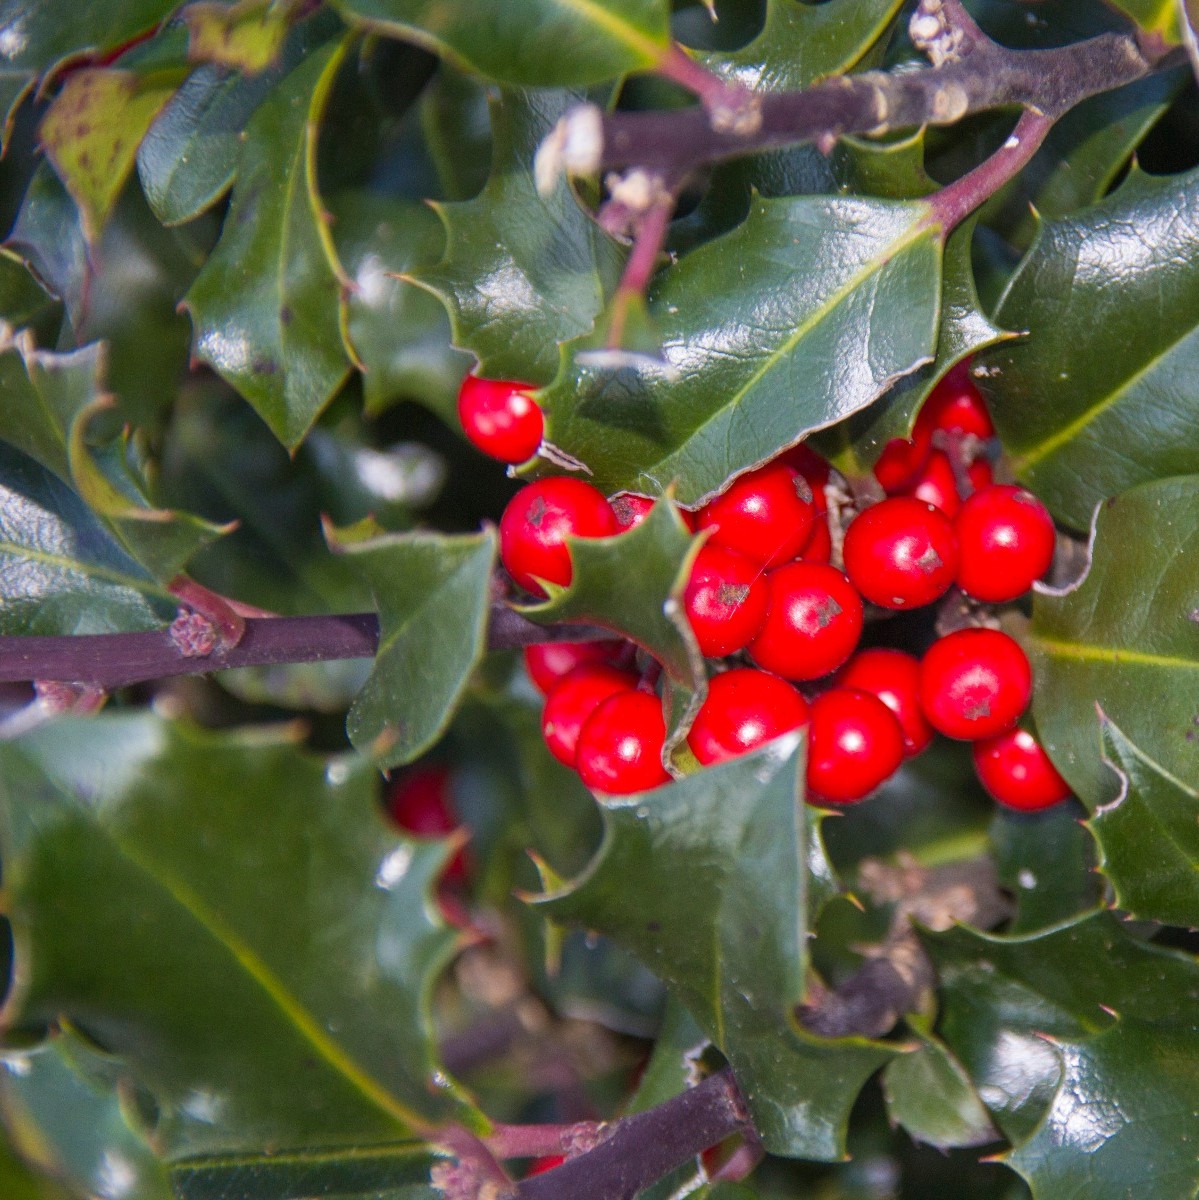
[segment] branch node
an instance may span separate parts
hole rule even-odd
[[[68,713],[87,715],[97,712],[104,704],[107,698],[107,691],[95,685],[47,680],[38,680],[33,683],[37,703],[47,715],[60,715]]]
[[[920,0],[909,24],[909,36],[916,49],[927,55],[934,68],[959,58],[965,46],[965,37],[962,29],[951,23],[942,0]]]
[[[760,97],[752,93],[736,93],[728,92],[733,101],[723,100],[713,104],[709,111],[709,116],[712,129],[718,133],[731,134],[740,137],[752,137],[760,131],[762,124],[762,107]]]
[[[205,615],[182,607],[169,628],[169,636],[172,643],[183,657],[208,657],[217,649],[220,643],[219,631],[214,623]]]
[[[538,193],[545,198],[552,194],[562,173],[577,176],[595,174],[601,165],[604,142],[603,115],[599,108],[587,103],[571,109],[561,118],[539,146],[534,157],[534,179]]]

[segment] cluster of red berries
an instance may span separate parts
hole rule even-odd
[[[798,726],[808,725],[808,794],[815,803],[849,804],[864,798],[931,741],[934,731],[973,743],[978,776],[998,802],[1025,810],[1045,807],[1069,796],[1069,788],[1033,736],[1016,726],[1031,697],[1031,668],[1018,642],[994,628],[968,628],[940,637],[920,660],[897,649],[858,649],[868,602],[884,610],[909,610],[935,603],[955,585],[973,600],[998,604],[1020,598],[1050,567],[1056,541],[1052,518],[1038,499],[1020,487],[993,483],[985,452],[994,432],[984,401],[963,368],[938,384],[917,418],[912,438],[890,442],[875,471],[888,497],[860,511],[844,529],[841,570],[832,564],[835,540],[827,503],[830,465],[803,445],[742,476],[687,520],[708,537],[697,555],[682,599],[703,655],[717,659],[744,654],[753,666],[731,666],[715,676],[687,739],[694,757],[705,766],[738,755]],[[550,750],[596,791],[629,794],[669,781],[661,760],[666,730],[661,700],[634,667],[632,648],[623,642],[536,645],[525,652],[529,675],[547,698],[542,725]],[[544,596],[543,581],[566,586],[573,575],[566,537],[613,537],[643,521],[653,501],[624,493],[610,499],[582,480],[557,476],[527,484],[508,505],[500,521],[500,556],[513,581],[533,595]],[[542,416],[522,386],[467,379],[459,405],[465,430],[475,445],[511,462],[535,452],[542,435]],[[496,429],[502,429],[509,456],[498,452]]]

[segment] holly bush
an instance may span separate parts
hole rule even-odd
[[[1187,1200],[1199,1183],[1199,138],[1188,4],[1171,0],[703,0],[1,0],[0,257],[0,834],[5,958],[0,1189],[6,1200],[468,1200],[706,1196],[714,1200],[924,1197]],[[689,732],[713,679],[746,660],[718,639],[701,655],[686,589],[730,483],[779,461],[824,527],[823,571],[837,574],[848,522],[905,489],[950,508],[993,479],[1039,496],[1057,527],[1052,568],[1030,595],[975,562],[972,588],[863,607],[863,645],[917,656],[972,627],[1002,629],[1034,680],[1021,735],[1066,800],[1029,811],[991,801],[963,741],[940,736],[893,771],[859,804],[806,803],[820,741],[821,672],[787,668],[747,753],[716,761]],[[644,739],[662,715],[644,790],[593,793],[546,746],[530,661],[563,648],[610,661],[649,717],[618,733]],[[497,524],[512,496],[544,479],[586,481],[603,516],[521,589],[500,562]],[[513,382],[543,440],[507,473],[463,438],[457,395],[466,378]],[[969,396],[982,431],[941,424],[921,453],[942,472],[896,484],[886,471],[918,444],[925,403],[953,386]],[[756,585],[758,569],[714,591],[735,608]]]

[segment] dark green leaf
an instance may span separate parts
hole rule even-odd
[[[1198,410],[1190,382],[1197,368],[1199,281],[1188,265],[1199,252],[1199,170],[1181,176],[1149,177],[1135,170],[1118,192],[1079,215],[1046,224],[1003,298],[996,318],[1008,328],[1029,331],[1030,336],[988,354],[984,385],[992,397],[995,420],[1019,478],[1041,497],[1060,521],[1085,529],[1096,503],[1142,481],[1199,469]]]
[[[771,1152],[822,1159],[840,1157],[848,1112],[863,1082],[891,1053],[886,1047],[859,1039],[825,1041],[802,1032],[792,1013],[803,994],[807,944],[809,837],[815,836],[801,803],[802,749],[794,734],[759,752],[706,770],[655,791],[603,802],[607,832],[595,860],[578,881],[540,901],[542,911],[554,921],[566,921],[602,932],[629,949],[658,974],[732,1064],[760,1134]]]
[[[220,240],[189,292],[186,302],[195,326],[195,355],[212,366],[250,402],[288,448],[297,446],[346,376],[350,368],[341,333],[341,293],[313,171],[315,136],[325,99],[347,50],[346,41],[315,51],[272,92],[246,127],[235,190]]]
[[[504,83],[526,86],[580,85],[599,82],[635,70],[653,68],[669,48],[669,5],[663,0],[524,0],[516,7],[502,0],[336,0],[336,7],[347,19],[361,21],[371,29],[411,40],[470,69]]]
[[[756,200],[748,220],[736,230],[697,249],[659,275],[650,291],[650,314],[662,335],[664,362],[644,362],[614,370],[579,353],[544,394],[548,440],[587,465],[602,491],[630,490],[658,495],[674,480],[680,503],[695,504],[723,487],[730,477],[774,456],[780,449],[869,405],[897,379],[931,359],[935,350],[940,286],[940,245],[924,204],[818,197]]]
[[[697,1058],[709,1041],[687,1010],[678,1000],[671,998],[667,1004],[662,1026],[636,1091],[625,1108],[628,1113],[645,1111],[681,1093],[695,1082]]]
[[[36,322],[50,310],[56,308],[54,299],[29,269],[27,264],[13,250],[0,250],[0,318],[14,328],[21,328]]]
[[[380,641],[374,669],[351,710],[346,727],[353,744],[386,768],[410,761],[434,743],[447,726],[471,676],[484,654],[497,542],[494,529],[480,534],[455,536],[424,533],[379,536],[361,540],[343,535],[333,545],[347,554],[372,589],[380,615]]]
[[[394,1142],[442,1118],[472,1119],[470,1107],[437,1070],[428,1010],[431,984],[453,950],[454,937],[433,916],[428,891],[445,858],[445,845],[399,839],[382,825],[372,767],[346,759],[327,764],[299,753],[286,733],[209,734],[173,725],[146,711],[56,722],[0,747],[4,854],[20,984],[8,1004],[9,1027],[28,1030],[65,1015],[122,1059],[162,1105],[155,1142],[169,1158],[318,1146],[346,1150]]]
[[[120,1061],[107,1058],[69,1030],[52,1038],[46,1045],[30,1053],[8,1054],[0,1082],[0,1102],[6,1122],[42,1169],[89,1196],[132,1196],[140,1200],[173,1200],[167,1170],[154,1153],[144,1132],[134,1129],[117,1089],[123,1073]]]
[[[427,151],[434,162],[444,198],[453,201],[464,201],[478,194],[486,184],[491,157],[491,124],[487,100],[487,89],[479,80],[442,63],[434,78],[421,94],[418,107],[421,127]]]
[[[470,361],[451,347],[449,323],[440,302],[408,281],[393,276],[431,265],[440,258],[446,240],[441,224],[426,204],[386,198],[366,191],[340,193],[329,200],[338,255],[354,285],[348,300],[348,331],[362,367],[366,411],[373,415],[400,399],[418,399],[456,428],[456,392]]]
[[[413,277],[440,297],[449,313],[456,346],[476,354],[482,375],[543,384],[553,376],[559,361],[558,344],[590,331],[618,274],[620,255],[616,246],[581,209],[566,179],[560,179],[549,197],[539,195],[532,176],[533,155],[541,141],[567,109],[582,98],[574,93],[505,91],[492,106],[494,152],[490,177],[483,191],[473,200],[435,205],[447,231],[445,257],[439,265],[414,272]]]
[[[759,35],[743,49],[730,53],[704,55],[703,60],[709,68],[756,91],[777,91],[794,90],[809,86],[816,78],[846,71],[856,63],[883,34],[902,5],[900,0],[834,0],[818,5],[799,0],[768,0],[764,27]]]
[[[1171,776],[1135,745],[1109,720],[1100,722],[1105,759],[1120,778],[1119,794],[1110,802],[1098,808],[1090,825],[1100,846],[1102,870],[1114,885],[1117,905],[1134,916],[1192,928],[1199,926],[1199,791]]]
[[[1089,573],[1077,587],[1058,594],[1043,589],[1035,598],[1033,625],[1026,643],[1035,676],[1034,710],[1038,731],[1055,762],[1089,809],[1111,798],[1113,780],[1101,762],[1099,708],[1148,761],[1189,788],[1199,783],[1194,746],[1199,712],[1195,689],[1199,674],[1199,578],[1193,566],[1199,550],[1199,477],[1187,476],[1144,485],[1109,501],[1098,510]]]

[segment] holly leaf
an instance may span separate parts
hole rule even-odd
[[[173,1200],[167,1169],[154,1153],[145,1132],[134,1127],[117,1087],[127,1080],[121,1062],[102,1054],[68,1027],[31,1052],[11,1052],[5,1056],[0,1081],[0,1105],[7,1125],[28,1157],[50,1176],[64,1180],[81,1194],[100,1197],[115,1191],[145,1200]]]
[[[571,539],[570,548],[573,576],[567,588],[546,582],[547,602],[517,609],[530,620],[549,625],[568,623],[594,624],[617,633],[637,643],[659,662],[670,679],[686,690],[697,708],[706,690],[706,671],[682,604],[682,593],[701,542],[691,536],[675,507],[668,501],[656,503],[644,521],[615,537]]]
[[[630,1114],[648,1110],[683,1092],[697,1081],[698,1058],[710,1042],[684,1005],[674,998],[668,998],[661,1028],[635,1092],[625,1107],[625,1112]]]
[[[767,0],[764,25],[756,38],[735,52],[703,54],[702,59],[707,68],[752,90],[770,92],[807,88],[818,78],[848,71],[886,31],[902,5],[899,0],[834,0],[818,6],[796,0]]]
[[[1019,478],[1065,523],[1085,529],[1095,504],[1140,482],[1199,469],[1199,428],[1190,380],[1199,363],[1199,280],[1184,266],[1199,250],[1199,172],[1153,178],[1134,169],[1119,191],[1081,214],[1046,223],[999,305],[997,321],[1009,328],[1029,331],[1031,336],[988,353],[982,382],[992,400],[995,421]],[[1098,343],[1111,347],[1103,356],[1092,353]]]
[[[673,480],[680,504],[699,504],[725,486],[729,478],[775,456],[780,450],[872,403],[897,379],[932,359],[936,344],[940,286],[940,243],[923,202],[900,203],[841,197],[756,198],[749,216],[738,229],[701,246],[658,275],[649,292],[649,312],[662,337],[662,361],[643,360],[613,369],[581,352],[568,356],[555,382],[541,394],[549,441],[588,466],[601,490],[661,494]]]
[[[809,925],[808,840],[815,835],[802,801],[803,742],[790,734],[757,753],[713,767],[655,791],[602,801],[606,835],[594,860],[576,881],[536,901],[550,920],[581,925],[611,937],[651,967],[730,1062],[749,1104],[755,1126],[771,1153],[824,1160],[840,1158],[848,1113],[864,1080],[894,1052],[889,1047],[862,1039],[824,1040],[805,1033],[795,1021],[794,1006],[803,998]]]
[[[508,90],[492,103],[493,150],[491,174],[482,192],[471,200],[433,205],[445,227],[445,256],[439,264],[411,272],[413,280],[432,291],[445,305],[451,321],[454,345],[476,355],[481,375],[543,384],[558,367],[558,344],[589,332],[619,274],[620,252],[581,208],[564,177],[549,196],[540,195],[531,170],[536,149],[565,111],[583,97],[572,92],[525,92]]]
[[[215,64],[252,75],[262,72],[275,63],[280,55],[293,16],[299,7],[293,0],[243,0],[230,4],[199,0],[183,8],[179,16],[188,28],[188,55],[192,61]]]
[[[1111,5],[1124,13],[1145,33],[1154,34],[1168,43],[1178,43],[1181,39],[1181,31],[1179,27],[1179,16],[1174,0],[1107,0]]]
[[[1039,734],[1057,766],[1090,810],[1112,798],[1111,776],[1102,765],[1098,708],[1148,760],[1186,787],[1199,783],[1194,747],[1199,711],[1194,692],[1199,673],[1199,581],[1191,565],[1199,549],[1199,477],[1186,476],[1139,486],[1101,506],[1096,513],[1089,570],[1080,584],[1059,593],[1043,587],[1035,596],[1032,628],[1025,642],[1035,674],[1034,713]]]
[[[140,142],[153,121],[182,80],[184,71],[177,69],[138,72],[97,68],[71,72],[40,125],[40,138],[47,157],[80,210],[87,241],[94,246],[133,167]]]
[[[470,70],[506,84],[522,86],[572,86],[596,83],[633,71],[653,69],[669,51],[669,6],[664,0],[523,0],[517,8],[501,0],[337,0],[335,7],[348,21],[360,23],[373,31],[410,40]]]
[[[146,710],[55,722],[0,746],[0,818],[19,985],[7,1002],[8,1029],[14,1035],[65,1018],[126,1061],[133,1076],[160,1104],[155,1143],[167,1158],[321,1146],[352,1161],[360,1148],[401,1142],[449,1118],[479,1126],[481,1118],[438,1070],[429,1011],[432,984],[454,949],[454,937],[438,920],[428,892],[448,853],[446,844],[402,839],[384,828],[373,767],[356,760],[320,761],[296,749],[293,732],[214,734],[175,725]]]
[[[1199,926],[1199,790],[1176,779],[1126,737],[1112,721],[1103,718],[1100,726],[1105,760],[1120,779],[1119,793],[1112,801],[1099,807],[1089,824],[1101,850],[1101,868],[1115,889],[1117,906],[1134,916],[1192,928]]]
[[[360,537],[352,530],[333,534],[331,547],[348,555],[357,571],[371,587],[380,615],[380,640],[375,665],[347,718],[347,731],[352,743],[386,769],[412,760],[435,742],[449,724],[472,673],[484,656],[497,544],[496,533],[491,528],[478,535],[445,535],[421,533]]]
[[[348,49],[347,40],[314,51],[274,89],[246,126],[233,196],[220,239],[185,298],[195,329],[194,353],[237,389],[290,449],[298,445],[348,373],[350,366],[341,334],[341,289],[315,183],[316,137],[327,96]]]
[[[451,347],[451,334],[445,311],[435,298],[398,275],[431,265],[441,257],[445,239],[441,223],[425,204],[386,198],[367,191],[342,192],[330,199],[337,253],[354,285],[348,299],[348,332],[360,362],[366,411],[373,416],[400,399],[418,399],[453,427],[457,427],[456,393],[470,361]]]

